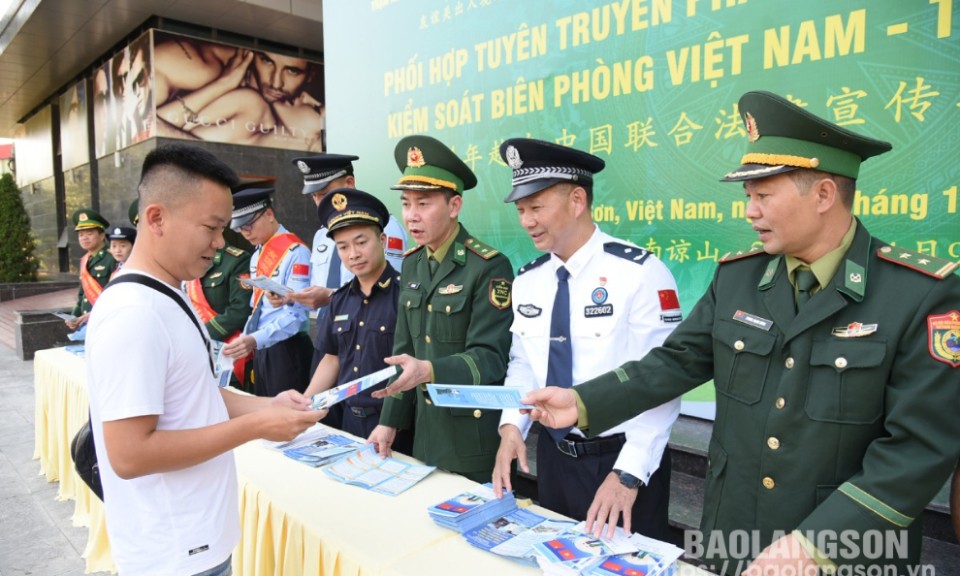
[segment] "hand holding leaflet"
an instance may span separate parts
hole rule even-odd
[[[273,292],[281,296],[284,296],[294,291],[292,289],[269,278],[264,276],[258,276],[249,278],[241,279],[241,282],[246,285],[262,289],[266,291]]]
[[[313,396],[312,401],[311,409],[316,410],[326,409],[342,401],[376,385],[396,374],[397,370],[395,366],[391,366],[343,384],[339,386],[320,393]]]
[[[519,402],[523,396],[519,388],[506,386],[464,385],[436,384],[427,384],[427,389],[434,404],[439,407],[462,408],[477,408],[494,410],[511,409],[529,409],[532,407]]]

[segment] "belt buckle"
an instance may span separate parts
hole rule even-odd
[[[576,449],[576,444],[574,441],[564,438],[557,442],[556,443],[557,448],[564,454],[570,457],[575,458],[579,458]]]

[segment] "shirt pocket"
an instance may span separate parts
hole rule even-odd
[[[583,318],[571,322],[572,347],[576,354],[586,358],[602,358],[609,357],[611,350],[622,349],[624,342],[616,342],[617,333],[627,336],[628,330],[617,331],[618,320],[627,321],[626,316],[612,316]]]
[[[879,419],[883,411],[887,375],[882,366],[886,357],[886,343],[878,341],[846,341],[833,340],[812,342],[808,391],[805,403],[805,411],[812,420],[845,424],[869,424]]]
[[[429,310],[431,317],[430,333],[438,342],[445,342],[460,343],[465,342],[467,330],[470,322],[470,312],[471,308],[468,304],[467,294],[461,293],[453,295],[435,295],[431,300]]]
[[[345,352],[354,340],[354,332],[356,328],[355,322],[352,318],[347,320],[333,321],[331,329],[336,340],[339,354]]]
[[[420,337],[422,330],[423,314],[422,305],[423,295],[419,290],[405,290],[400,293],[398,313],[405,314],[407,321],[407,326],[411,337],[415,339]]]
[[[715,342],[714,369],[715,386],[718,393],[748,405],[755,404],[760,400],[771,363],[771,353],[776,341],[776,335],[730,321],[720,320],[714,324],[713,337]]]

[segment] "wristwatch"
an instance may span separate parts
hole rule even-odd
[[[613,472],[617,475],[619,480],[622,485],[630,489],[638,489],[643,482],[637,477],[627,472],[617,469],[613,469]]]

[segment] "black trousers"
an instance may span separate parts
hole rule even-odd
[[[302,393],[309,383],[310,378],[309,367],[313,346],[307,334],[300,333],[269,347],[256,351],[254,355],[254,390],[256,395],[271,397],[289,389],[294,389]]]
[[[540,433],[537,449],[537,472],[539,505],[578,520],[585,520],[590,506],[598,489],[612,470],[619,454],[619,449],[596,455],[584,455],[574,458],[561,452],[548,433],[544,430]],[[670,461],[669,450],[665,450],[658,469],[651,477],[647,485],[640,485],[631,516],[631,531],[661,540],[669,540],[668,517],[670,474]]]

